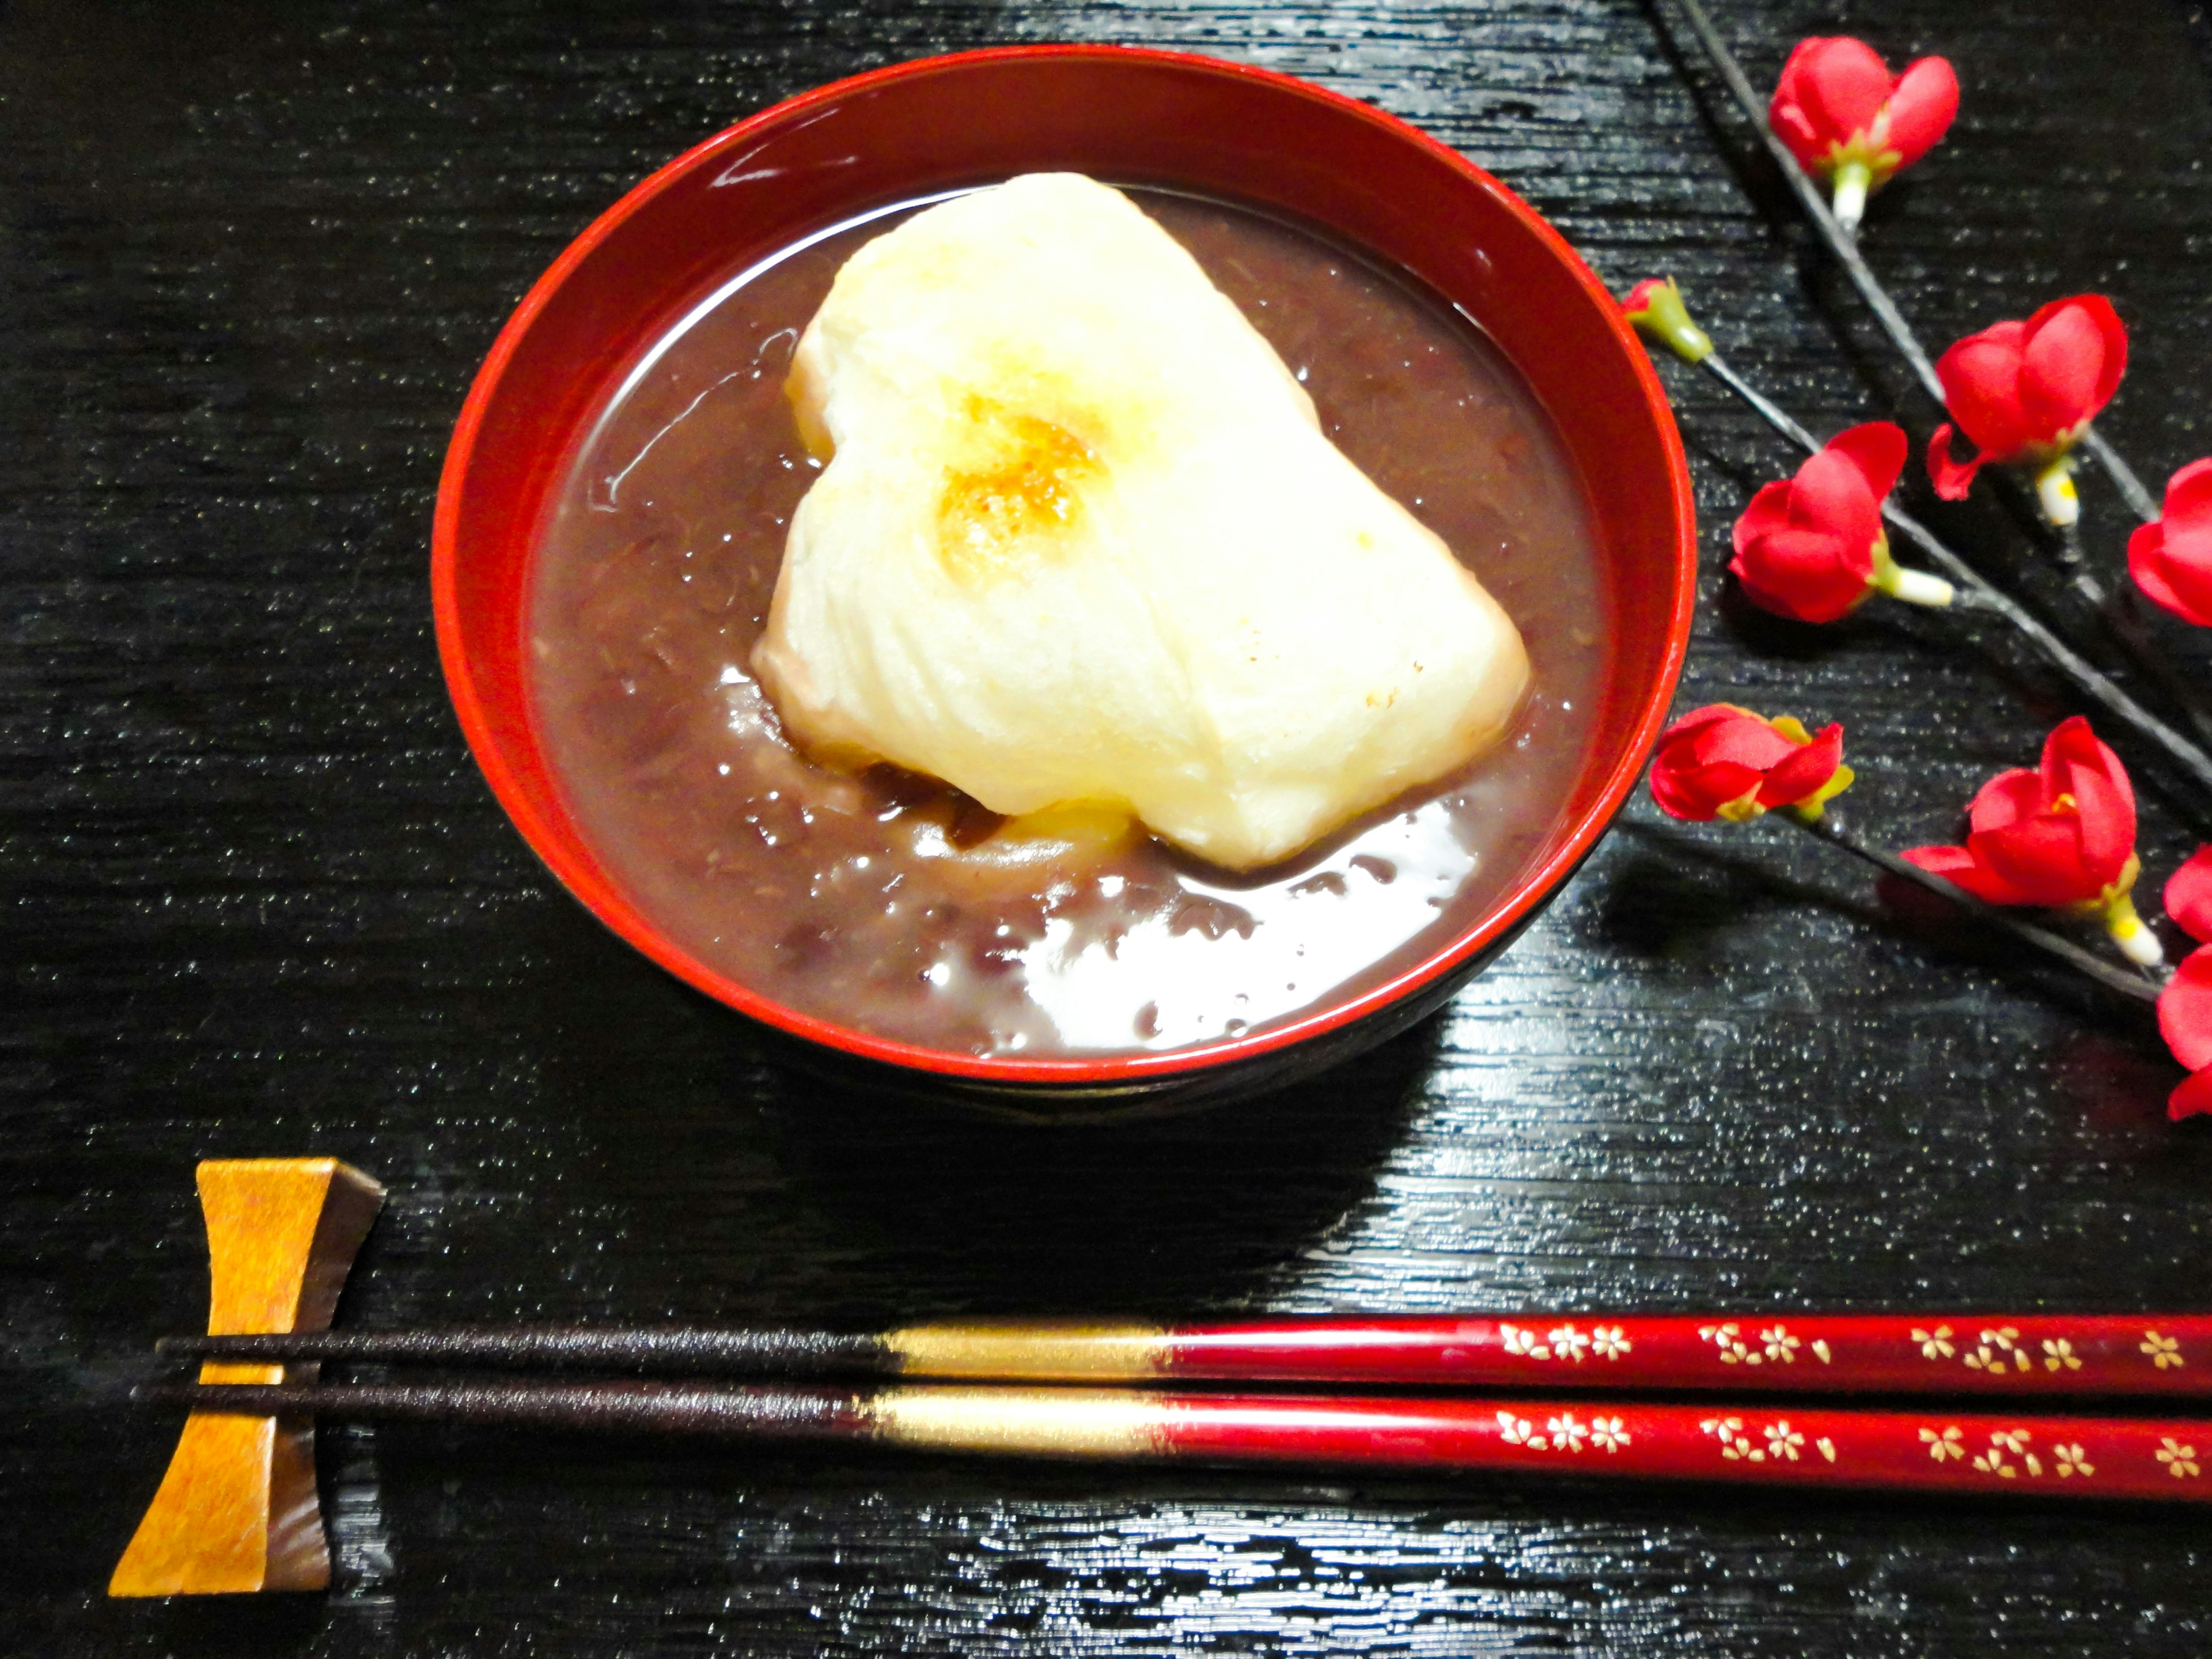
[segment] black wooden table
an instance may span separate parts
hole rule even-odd
[[[425,568],[441,451],[469,378],[517,296],[577,230],[658,161],[778,97],[881,62],[991,42],[1093,38],[1192,48],[1306,76],[1413,120],[1516,185],[1616,284],[1676,272],[1731,355],[1820,428],[1894,411],[1923,439],[1933,416],[1805,236],[1670,12],[1626,0],[1501,0],[1499,4],[460,4],[15,0],[0,10],[0,1650],[51,1655],[1073,1653],[2201,1654],[2212,1645],[2212,1523],[2148,1511],[700,1453],[354,1426],[323,1437],[337,1582],[327,1598],[113,1605],[101,1587],[167,1460],[176,1422],[127,1408],[153,1336],[202,1317],[205,1269],[191,1167],[203,1155],[338,1153],[394,1190],[348,1304],[362,1322],[556,1316],[872,1322],[978,1312],[1507,1308],[2201,1307],[2212,1304],[2212,1126],[2166,1121],[2174,1071],[2146,1020],[1960,933],[1887,910],[1856,868],[1778,827],[1679,827],[1640,801],[1545,920],[1442,1016],[1375,1056],[1285,1096],[1167,1122],[1050,1132],[847,1099],[778,1068],[745,1025],[620,947],[550,882],[490,800],[449,714],[434,655]],[[1763,84],[1799,34],[1841,28],[1960,64],[1966,109],[1950,143],[1875,207],[1871,254],[1933,343],[2081,289],[2109,289],[2134,328],[2135,367],[2104,428],[2154,479],[2210,447],[2212,38],[2201,9],[2143,0],[1931,5],[1724,0],[1722,21]],[[1729,522],[1785,457],[1705,382],[1670,366],[1698,474],[1709,573],[1683,707],[1723,697],[1848,725],[1858,826],[1893,846],[1951,838],[1972,787],[2034,748],[2069,705],[1999,638],[1892,605],[1819,632],[1743,611],[1720,580]],[[2135,745],[2148,863],[2161,878],[2197,838]],[[1998,509],[1945,516],[2001,572],[2026,544]],[[2090,544],[2112,560],[2127,521],[2092,481]]]

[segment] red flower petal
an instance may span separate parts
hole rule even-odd
[[[2038,434],[2030,429],[2020,404],[2019,383],[2026,343],[2027,325],[2006,320],[1956,343],[1943,354],[1936,367],[1948,406],[1961,430],[1983,451],[1987,460],[2008,461]]]
[[[2166,913],[2185,932],[2201,943],[2212,943],[2212,845],[2201,848],[2169,878],[2161,898]]]
[[[2171,477],[2166,488],[2163,507],[2166,521],[2184,523],[2212,531],[2212,456],[2184,465]]]
[[[1770,107],[1770,125],[1800,165],[1808,172],[1817,173],[1824,167],[1830,147],[1814,129],[1800,107],[1794,104],[1784,105],[1778,93],[1777,101]]]
[[[1978,792],[1969,808],[1970,826],[1976,833],[1990,833],[2003,830],[2016,822],[2040,812],[2045,805],[2043,780],[2039,771],[2014,768],[1991,779]]]
[[[2085,866],[2103,888],[2115,882],[2134,849],[2136,826],[2135,808],[2124,787],[2124,778],[2118,781],[2107,775],[2081,769],[2076,771],[2073,793],[2076,798],[2081,854]]]
[[[1808,459],[1794,480],[1790,502],[1792,529],[1820,532],[1837,543],[1839,557],[1855,566],[1863,561],[1862,579],[1872,576],[1872,545],[1881,532],[1878,499],[1869,493],[1864,474],[1854,459],[1830,447]]]
[[[1656,766],[1649,777],[1649,786],[1655,801],[1668,817],[1687,821],[1706,821],[1711,816],[1701,799],[1694,797],[1671,772]]]
[[[2212,1066],[2212,945],[2195,951],[2181,963],[2158,999],[2157,1012],[2161,1033],[2176,1058],[2192,1073]]]
[[[1793,486],[1791,480],[1780,480],[1761,487],[1736,522],[1732,535],[1735,550],[1741,555],[1756,538],[1790,528],[1790,502]]]
[[[1752,714],[1735,720],[1716,723],[1703,729],[1697,736],[1694,749],[1698,764],[1741,766],[1761,773],[1789,757],[1798,747],[1767,722]]]
[[[2167,482],[2163,517],[2160,522],[2140,527],[2131,535],[2127,553],[2130,575],[2147,597],[2177,617],[2199,626],[2212,626],[2212,457],[2180,468]]]
[[[2085,831],[2087,845],[2101,846],[2113,835],[2125,842],[2114,864],[2123,862],[2136,836],[2136,811],[2131,782],[2117,754],[2098,738],[2085,716],[2075,715],[2061,723],[2046,738],[2040,765],[2047,805],[2061,793],[2072,793],[2084,821],[2094,816],[2105,821]]]
[[[1850,461],[1860,475],[1867,491],[1877,505],[1893,490],[1910,455],[1910,442],[1903,428],[1893,422],[1877,421],[1854,427],[1830,440],[1825,453],[1840,455]]]
[[[1927,458],[1927,466],[1935,491],[1942,500],[1960,501],[1967,498],[1974,478],[1986,457],[1978,455],[1967,462],[1953,462],[1949,451],[1954,428],[1948,422],[1938,428],[1931,441]]]
[[[1913,63],[1899,78],[1888,100],[1887,149],[1897,155],[1899,168],[1911,166],[1939,142],[1955,117],[1960,100],[1960,87],[1952,65],[1942,57],[1929,57]]]
[[[1753,769],[1732,765],[1703,766],[1690,761],[1654,769],[1651,782],[1655,799],[1672,817],[1705,822],[1715,817],[1719,807],[1754,790],[1759,775]]]
[[[2212,1113],[2212,1066],[2197,1071],[2169,1096],[2169,1118],[2177,1121],[2192,1115]]]
[[[1797,803],[1812,795],[1828,781],[1840,763],[1843,728],[1839,724],[1832,724],[1813,736],[1809,744],[1790,744],[1789,755],[1771,767],[1759,789],[1759,803],[1770,808]]]
[[[2123,379],[2127,363],[2128,331],[2109,300],[2100,294],[2084,294],[2054,301],[2041,307],[2027,320],[2026,330],[2031,337],[2062,312],[2086,319],[2098,333],[2101,355],[2100,373],[2091,394],[2091,405],[2087,413],[2092,416],[2111,400]]]
[[[1769,108],[1770,125],[1803,167],[1816,169],[1825,160],[1829,145],[1813,125],[1802,106],[1804,67],[1808,59],[1826,43],[1825,38],[1815,37],[1801,40],[1787,58]]]
[[[2029,439],[2048,442],[2064,435],[2100,410],[2111,393],[2099,392],[2106,379],[2106,338],[2095,315],[2084,300],[2073,300],[2040,309],[2030,321],[2017,384],[2023,428]]]
[[[1669,817],[1688,821],[1706,822],[1716,817],[1717,805],[1734,797],[1714,797],[1702,786],[1703,781],[1696,775],[1655,766],[1649,782],[1655,800]]]
[[[1797,98],[1814,129],[1833,142],[1843,142],[1869,127],[1889,97],[1893,82],[1881,58],[1868,44],[1850,37],[1832,37],[1817,41],[1802,61]]]
[[[1966,845],[1980,864],[2031,904],[2056,908],[2082,902],[2096,896],[2106,884],[2082,857],[2081,822],[2071,814],[2039,814],[1994,832],[1970,834]]]
[[[1966,847],[1933,846],[1905,849],[1901,855],[1905,860],[1989,902],[2003,905],[2017,905],[2032,902],[1981,864]]]
[[[1785,530],[1759,538],[1731,562],[1730,569],[1736,574],[1747,597],[1763,609],[1808,623],[1832,622],[1849,613],[1868,597],[1870,557],[1852,558],[1844,543],[1820,532]]]
[[[2144,596],[2170,613],[2198,626],[2212,626],[2212,611],[2200,611],[2168,578],[2166,562],[2164,526],[2160,522],[2139,526],[2130,536],[2127,547],[2127,562],[2130,576]]]
[[[2102,745],[2096,740],[2086,716],[2077,714],[2063,720],[2047,734],[2039,757],[2039,771],[2056,793],[2067,787],[2063,769],[2069,764],[2098,764],[2101,758]]]
[[[1662,734],[1658,743],[1663,746],[1720,722],[1744,719],[1758,720],[1758,716],[1751,711],[1740,707],[1723,703],[1705,706],[1682,717],[1669,726]]]

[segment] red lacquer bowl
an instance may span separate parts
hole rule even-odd
[[[1334,1062],[1405,1029],[1506,945],[1595,846],[1636,781],[1668,708],[1687,639],[1694,588],[1695,533],[1688,475],[1669,410],[1646,356],[1601,284],[1556,232],[1498,181],[1414,129],[1346,98],[1266,71],[1194,57],[1113,47],[1061,46],[982,52],[905,64],[799,95],[712,138],[649,177],[599,219],[544,273],[501,333],[467,398],[443,471],[434,533],[433,587],[441,661],[462,727],[500,802],[555,874],[607,926],[661,966],[724,1003],[800,1041],[793,1051],[859,1078],[1053,1110],[1133,1096],[1190,1098],[1249,1092]],[[535,529],[588,420],[634,356],[732,270],[870,208],[1031,171],[1061,169],[1196,191],[1311,222],[1413,275],[1474,317],[1522,370],[1554,417],[1592,496],[1616,611],[1616,657],[1590,759],[1552,833],[1521,875],[1476,923],[1388,983],[1273,1028],[1182,1051],[1073,1059],[991,1058],[890,1042],[794,1012],[703,965],[642,915],[591,851],[565,807],[534,729],[525,672],[526,579]]]

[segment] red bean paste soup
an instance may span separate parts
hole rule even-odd
[[[580,832],[641,911],[708,965],[783,1006],[865,1032],[938,1050],[1025,1057],[1176,1049],[1232,1037],[1347,998],[1413,963],[1483,911],[1545,841],[1583,765],[1608,659],[1610,617],[1583,493],[1554,428],[1523,380],[1481,334],[1443,304],[1310,233],[1217,203],[1132,191],[1252,320],[1311,392],[1329,438],[1470,566],[1519,627],[1531,660],[1530,692],[1509,736],[1460,772],[1397,799],[1277,867],[1233,875],[1142,835],[1090,844],[1012,839],[981,805],[935,781],[884,767],[857,775],[826,769],[793,750],[750,669],[795,507],[816,477],[782,391],[794,343],[848,256],[900,220],[884,214],[814,240],[727,286],[642,355],[582,444],[537,548],[531,613],[534,704],[542,741]]]

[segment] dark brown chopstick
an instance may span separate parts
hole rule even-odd
[[[927,1324],[858,1335],[776,1328],[544,1326],[166,1338],[158,1348],[168,1358],[263,1362],[317,1361],[612,1370],[731,1377],[862,1376],[1069,1382],[1294,1382],[1326,1385],[1615,1392],[1711,1391],[1735,1395],[1824,1394],[1906,1396],[1969,1394],[2054,1400],[2119,1395],[2186,1400],[2212,1396],[2212,1318],[2201,1315],[1808,1315],[1707,1314],[1299,1319],[1164,1327],[1071,1322]]]
[[[1316,1398],[1061,1387],[890,1386],[850,1390],[817,1384],[729,1387],[635,1382],[569,1383],[507,1381],[349,1386],[167,1385],[139,1389],[137,1399],[209,1413],[392,1419],[776,1442],[866,1443],[937,1452],[1091,1459],[1399,1468],[1446,1473],[1489,1471],[2021,1497],[2208,1502],[2212,1420],[1794,1408],[1780,1402],[1701,1404],[1496,1399]]]
[[[666,1375],[755,1376],[890,1375],[899,1368],[884,1337],[778,1328],[632,1328],[548,1325],[364,1332],[337,1330],[272,1334],[190,1335],[159,1339],[155,1352],[168,1359],[265,1363],[329,1361],[535,1368],[629,1370]]]

